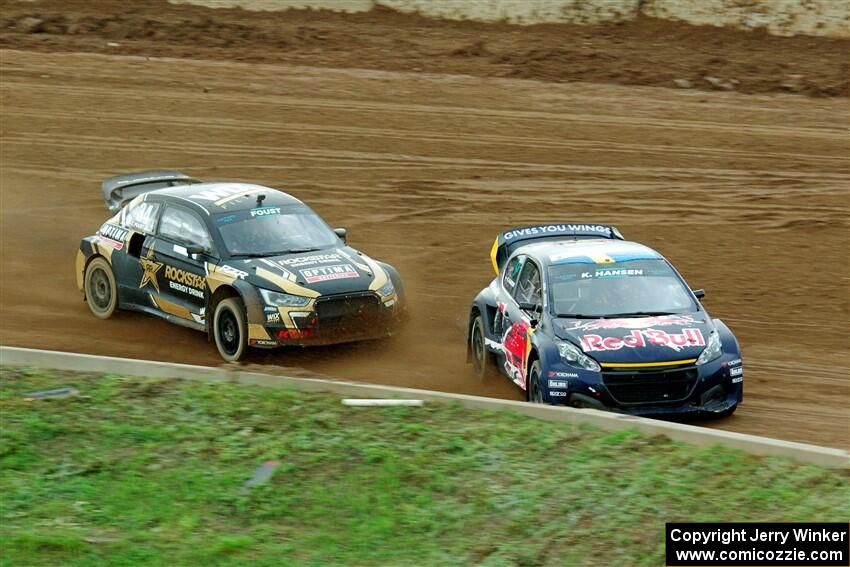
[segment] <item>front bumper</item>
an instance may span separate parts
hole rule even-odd
[[[544,374],[544,400],[554,404],[593,408],[647,417],[704,416],[720,415],[732,409],[743,400],[743,367],[739,358],[724,357],[711,363],[700,366],[689,364],[661,369],[606,369],[602,372],[592,372],[557,368]]]
[[[295,309],[289,310],[267,306],[262,307],[264,320],[256,337],[249,338],[249,345],[257,347],[300,346],[317,346],[378,339],[392,335],[406,319],[404,307],[394,298],[383,298],[373,293],[356,293],[318,298],[308,311]]]

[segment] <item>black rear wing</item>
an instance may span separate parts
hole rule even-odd
[[[102,182],[102,194],[107,207],[112,213],[117,213],[128,202],[137,196],[154,190],[179,185],[195,183],[201,183],[198,179],[174,170],[150,170],[136,173],[132,173],[111,177]]]
[[[532,240],[562,240],[599,238],[624,240],[623,236],[616,227],[610,225],[567,223],[552,223],[514,228],[503,232],[498,235],[491,250],[491,257],[495,271],[499,273],[501,267],[516,249]]]

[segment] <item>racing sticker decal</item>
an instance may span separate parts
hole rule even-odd
[[[317,254],[292,258],[277,260],[278,264],[283,267],[291,267],[296,268],[302,266],[308,266],[316,264],[331,263],[341,261],[342,259],[339,253],[332,253],[330,254]]]
[[[271,267],[276,269],[280,271],[282,276],[288,280],[292,282],[296,282],[297,278],[295,274],[285,268],[280,264],[264,258],[261,258],[260,261],[266,264]]]
[[[313,268],[301,269],[300,272],[306,283],[314,283],[347,278],[358,278],[359,274],[351,264],[337,264],[339,265],[323,266]]]
[[[261,187],[254,187],[242,184],[234,184],[231,186],[217,186],[189,196],[190,199],[200,201],[210,201],[217,206],[227,208],[225,205],[230,204],[235,200],[241,201],[255,194],[266,190]]]
[[[170,265],[166,265],[164,273],[165,277],[168,281],[170,288],[203,300],[206,281],[204,276],[192,273]]]
[[[604,236],[609,236],[611,233],[611,228],[607,226],[601,225],[573,224],[554,224],[550,225],[533,226],[512,230],[504,233],[505,242],[517,237],[555,234],[560,233],[597,233]]]
[[[225,264],[218,266],[218,271],[231,277],[240,279],[244,280],[248,276],[248,272],[240,270],[231,266]]]
[[[371,275],[371,267],[363,263],[359,262],[354,258],[343,250],[338,248],[338,253],[342,255],[346,259],[363,271],[368,275]]]
[[[129,231],[121,227],[112,224],[106,223],[98,231],[101,241],[115,249],[120,250],[122,249]]]
[[[510,326],[506,331],[502,341],[505,358],[505,368],[508,374],[514,382],[524,389],[526,377],[525,367],[530,344],[530,335],[533,331],[528,320],[522,319],[521,321]]]
[[[612,269],[598,269],[594,272],[582,272],[580,276],[583,279],[601,279],[622,277],[631,276],[644,276],[644,269],[634,269],[614,268]]]
[[[250,210],[250,214],[252,218],[273,215],[279,215],[281,212],[281,207],[276,207],[269,206],[256,208]]]
[[[683,326],[701,322],[688,315],[666,315],[659,316],[632,318],[604,319],[581,321],[575,321],[569,330],[581,330],[586,331],[602,329],[615,329],[619,328],[632,329],[644,329],[659,326],[681,325]]]
[[[145,287],[149,283],[155,288],[157,292],[160,292],[156,274],[163,267],[164,263],[157,262],[153,260],[154,249],[150,248],[147,254],[139,259],[141,265],[143,269],[143,274],[139,286],[140,289]]]
[[[743,381],[743,366],[738,366],[729,369],[729,374],[732,379],[732,383],[739,383]]]
[[[681,333],[670,333],[657,329],[633,330],[627,335],[621,338],[617,337],[604,337],[594,334],[585,335],[581,337],[582,348],[586,352],[619,350],[623,348],[643,348],[649,345],[667,347],[678,352],[684,347],[697,346],[705,346],[705,340],[699,328],[684,328]]]
[[[98,236],[97,239],[102,243],[116,250],[123,250],[124,243],[113,240],[102,236]]]
[[[572,372],[549,371],[548,376],[550,378],[554,377],[563,378],[577,378],[580,376],[576,373]]]

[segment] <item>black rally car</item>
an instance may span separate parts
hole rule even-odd
[[[404,314],[404,289],[397,270],[346,245],[346,229],[332,229],[303,202],[283,192],[263,186],[241,183],[205,183],[175,171],[149,171],[110,178],[102,183],[103,197],[114,216],[102,225],[96,234],[82,239],[76,262],[77,284],[95,317],[108,318],[119,308],[144,312],[207,333],[225,360],[236,361],[244,356],[248,347],[328,344],[378,338],[390,335]]]

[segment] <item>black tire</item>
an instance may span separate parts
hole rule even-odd
[[[540,383],[541,367],[539,360],[535,360],[530,367],[528,375],[528,382],[526,390],[527,400],[532,403],[544,403],[542,391]]]
[[[496,373],[492,363],[492,358],[486,347],[483,318],[479,315],[474,319],[469,336],[469,346],[474,375],[475,374],[482,382],[494,376]]]
[[[92,313],[100,319],[106,319],[112,316],[118,306],[118,295],[115,277],[111,267],[105,258],[98,256],[91,260],[86,268],[84,279],[84,289],[88,305]]]
[[[230,297],[219,302],[216,306],[213,321],[214,340],[219,353],[223,359],[229,362],[236,362],[243,358],[247,350],[248,338],[248,330],[244,305],[240,298]]]

